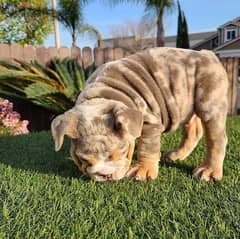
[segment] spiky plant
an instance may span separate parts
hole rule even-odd
[[[4,61],[0,61],[0,95],[8,97],[26,100],[50,110],[56,113],[62,113],[73,106],[77,97],[83,88],[87,76],[77,61],[73,59],[67,59],[61,60],[57,59],[53,59],[48,66],[44,67],[37,62],[36,61],[29,63],[22,61],[10,62]]]

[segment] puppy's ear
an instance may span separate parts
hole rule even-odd
[[[52,121],[51,126],[51,130],[55,144],[55,151],[59,151],[62,146],[64,139],[64,135],[66,135],[73,139],[79,138],[78,137],[77,124],[78,122],[77,115],[73,113],[67,112],[63,114],[58,116]]]
[[[127,134],[129,134],[135,138],[141,136],[141,133],[143,125],[143,115],[140,111],[132,109],[123,109],[119,110],[115,110],[114,114],[115,120],[115,126],[118,131],[124,136]]]

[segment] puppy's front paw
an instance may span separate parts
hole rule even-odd
[[[127,173],[127,176],[135,179],[136,180],[153,180],[157,178],[158,172],[158,165],[144,164],[140,163],[136,163]]]
[[[219,181],[221,180],[223,175],[222,168],[220,167],[213,167],[208,165],[204,165],[204,164],[196,168],[193,172],[193,177],[204,181],[208,181],[212,180],[215,181]]]

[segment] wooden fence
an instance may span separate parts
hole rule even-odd
[[[95,48],[93,49],[89,47],[84,47],[81,49],[75,46],[70,48],[64,47],[57,48],[55,47],[40,47],[36,48],[29,45],[23,46],[15,44],[11,45],[5,44],[0,44],[0,60],[10,60],[14,59],[23,60],[29,62],[35,60],[39,62],[40,64],[45,65],[53,58],[56,57],[62,59],[67,57],[77,59],[82,67],[86,68],[94,63],[97,66],[101,65],[107,62],[119,59],[125,56],[126,54],[122,48]]]
[[[22,46],[16,44],[10,45],[4,44],[0,44],[0,60],[14,60],[12,59],[24,60],[28,62],[35,60],[42,64],[42,65],[46,65],[52,58],[57,57],[62,59],[67,57],[77,59],[84,69],[91,65],[99,66],[107,62],[119,59],[127,55],[122,48],[96,48],[92,49],[89,47],[85,47],[81,49],[78,47],[73,47],[69,48],[65,47],[58,48],[52,47],[47,48],[45,47],[40,47],[36,48],[28,45]],[[50,112],[40,107],[31,104],[27,104],[23,102],[15,102],[16,107],[15,110],[22,114],[22,118],[30,120],[30,130],[34,130],[49,129],[51,119],[55,116]],[[228,97],[229,107],[228,114],[233,115],[237,114],[237,108],[238,92],[239,61],[239,58],[222,58],[221,61],[227,72],[229,80],[229,86]]]
[[[228,106],[229,104],[228,111],[228,115],[236,115],[238,110],[237,107],[238,96],[239,97],[240,97],[238,94],[238,85],[239,67],[239,62],[240,58],[234,57],[235,58],[232,57],[228,58],[222,58],[221,61],[226,70],[226,71],[228,75],[229,84],[228,93]]]

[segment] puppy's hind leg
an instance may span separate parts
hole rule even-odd
[[[205,125],[206,139],[207,147],[206,158],[201,164],[200,166],[195,169],[193,173],[193,177],[198,178],[205,181],[208,181],[212,179],[215,181],[221,180],[223,175],[223,163],[226,150],[227,138],[225,126],[226,120],[226,116],[225,112],[219,112],[215,117],[205,121],[203,121],[204,127]]]
[[[172,160],[183,160],[191,154],[191,153],[197,145],[203,134],[203,130],[201,122],[201,119],[194,114],[189,121],[184,125],[183,130],[183,136],[180,145],[175,149],[166,153],[165,156]]]
[[[206,141],[207,147],[205,160],[194,170],[193,175],[196,178],[206,181],[212,180],[216,181],[221,179],[223,175],[223,163],[226,151],[227,140],[226,129],[226,123],[228,107],[228,78],[226,73],[224,69],[221,64],[219,64],[212,67],[204,68],[204,77],[199,79],[199,86],[196,90],[196,94],[195,109],[198,115],[201,119],[205,130]]]

